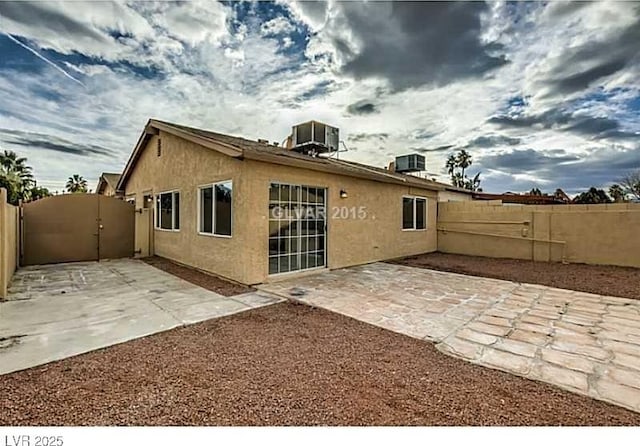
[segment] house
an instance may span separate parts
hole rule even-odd
[[[155,120],[149,120],[134,149],[119,181],[117,190],[140,211],[146,209],[154,213],[149,245],[151,253],[246,284],[257,284],[286,275],[326,268],[333,269],[437,250],[436,218],[438,194],[451,186],[409,175],[326,156],[318,156],[312,151],[297,151],[270,144]]]
[[[117,186],[121,176],[120,174],[112,173],[102,173],[98,181],[96,188],[96,194],[99,194],[107,196],[118,196],[117,190]]]

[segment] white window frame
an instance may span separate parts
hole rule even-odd
[[[233,190],[233,179],[227,179],[198,186],[197,191],[198,198],[197,203],[197,216],[196,227],[198,235],[230,239],[233,237],[234,229],[234,204],[235,200]],[[215,197],[215,186],[226,183],[231,183],[232,194],[231,201],[231,235],[221,234],[216,234],[216,230],[215,226],[217,209]],[[203,232],[201,227],[202,217],[201,213],[202,211],[202,190],[208,188],[212,188],[212,233]]]
[[[400,223],[402,231],[426,231],[428,227],[428,198],[423,196],[411,195],[403,195],[401,202],[401,219]],[[406,198],[412,199],[413,203],[413,228],[403,228],[404,218],[404,199]],[[424,228],[417,229],[417,216],[416,207],[417,199],[421,199],[425,201],[425,218],[424,222],[425,226]]]
[[[159,192],[154,195],[154,226],[155,230],[169,232],[180,232],[180,228],[175,229],[175,213],[176,208],[175,203],[175,196],[176,192],[180,197],[182,195],[179,189],[170,190]],[[158,209],[158,197],[165,194],[172,194],[172,229],[161,228],[159,225],[158,216],[160,209]],[[182,196],[180,199],[180,205],[182,202]],[[180,226],[182,227],[182,223]]]

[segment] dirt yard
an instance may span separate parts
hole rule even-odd
[[[225,296],[232,296],[249,292],[255,290],[248,286],[229,281],[213,275],[202,272],[192,268],[181,265],[161,257],[154,256],[142,259],[146,263],[196,285]]]
[[[501,259],[441,253],[431,253],[397,260],[390,262],[409,266],[508,280],[523,283],[539,284],[559,288],[569,289],[597,294],[616,296],[634,299],[640,299],[640,269],[611,266],[599,266],[595,265],[551,263],[509,259]]]
[[[0,425],[636,425],[640,424],[640,414],[549,386],[458,360],[440,353],[429,343],[384,330],[323,310],[288,303],[284,303],[162,333],[36,368],[3,376],[0,380]]]

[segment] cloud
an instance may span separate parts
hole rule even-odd
[[[527,170],[531,171],[535,171],[542,168],[548,168],[559,164],[579,161],[581,158],[575,155],[564,154],[549,154],[542,151],[538,151],[531,149],[525,149],[499,153],[493,155],[483,156],[481,159],[481,164],[483,168],[499,170],[510,173],[518,173],[522,171],[522,166],[527,166]]]
[[[635,5],[628,2],[569,4],[554,2],[425,3],[391,2],[140,2],[120,1],[112,2],[0,2],[0,32],[7,33],[83,83],[84,87],[0,34],[0,118],[3,128],[20,134],[3,133],[1,142],[28,157],[38,177],[54,185],[75,172],[96,180],[100,172],[121,170],[149,116],[245,137],[283,141],[294,124],[314,119],[340,128],[340,136],[351,150],[340,158],[381,166],[398,155],[414,152],[427,153],[430,170],[439,171],[450,151],[467,146],[474,157],[473,171],[481,169],[485,191],[521,190],[535,180],[573,189],[598,180],[604,184],[635,163],[632,155],[638,150],[639,67],[628,41],[637,20]],[[595,178],[580,177],[582,167]],[[614,41],[609,50],[596,46]],[[625,61],[618,71],[614,61]],[[599,49],[589,54],[590,43]]]
[[[439,152],[443,152],[448,151],[452,148],[454,147],[453,143],[448,145],[444,145],[433,148],[426,148],[422,147],[414,148],[410,149],[412,150],[423,153]]]
[[[504,115],[491,117],[488,122],[499,126],[503,128],[515,127],[516,128],[528,128],[555,129],[580,134],[591,138],[600,139],[635,139],[640,137],[640,133],[623,130],[618,120],[606,117],[595,117],[568,113],[558,109],[552,109],[538,115],[528,115],[524,114],[515,116]]]
[[[520,138],[512,137],[504,135],[491,134],[487,135],[483,135],[475,138],[467,143],[466,147],[473,147],[486,148],[504,146],[512,146],[520,144],[521,140]]]
[[[481,15],[487,12],[487,4],[480,2],[372,2],[366,3],[341,2],[332,4],[332,11],[329,15],[329,20],[317,37],[332,47],[336,60],[341,71],[358,79],[369,78],[385,78],[395,90],[426,85],[445,85],[460,79],[479,77],[507,63],[499,44],[483,42],[481,38],[482,28]]]
[[[349,135],[348,139],[354,142],[358,142],[375,139],[378,140],[385,140],[389,137],[389,133],[355,133]]]
[[[524,191],[542,184],[547,185],[546,190],[554,190],[559,187],[570,193],[576,193],[587,189],[592,186],[605,187],[620,180],[622,176],[630,171],[640,168],[640,158],[637,154],[637,149],[628,149],[621,147],[598,146],[589,148],[581,154],[570,154],[563,150],[547,151],[530,149],[499,153],[482,157],[475,163],[477,168],[483,169],[485,179],[493,190],[494,178],[498,178],[503,190]],[[522,166],[528,166],[525,171]],[[526,173],[526,177],[521,176]]]
[[[579,7],[575,4],[557,4],[544,9],[538,20],[540,31],[546,31],[546,38],[550,49],[546,55],[530,62],[528,72],[530,76],[528,88],[539,100],[567,99],[570,95],[584,93],[584,91],[603,84],[614,85],[637,73],[640,68],[640,7],[637,2],[585,2]]]
[[[291,33],[293,31],[296,29],[294,25],[284,17],[280,16],[270,20],[266,22],[261,25],[261,31],[262,35],[267,36],[271,36]]]
[[[368,115],[373,113],[377,113],[379,111],[376,105],[366,100],[362,100],[355,103],[348,105],[346,109],[347,113],[353,115]]]
[[[292,11],[294,15],[313,31],[315,32],[322,28],[326,23],[329,6],[329,1],[311,1],[303,0],[305,1],[284,2]]]
[[[28,132],[4,128],[0,128],[0,141],[11,146],[24,146],[32,148],[48,150],[68,154],[88,157],[96,155],[101,156],[109,156],[114,155],[115,151],[101,146],[90,144],[81,144],[72,142],[63,138],[47,134]]]

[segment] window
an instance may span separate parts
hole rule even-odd
[[[180,230],[180,194],[176,191],[157,194],[156,199],[156,228],[168,230]]]
[[[200,202],[199,233],[226,236],[232,236],[232,181],[226,181],[207,186],[204,186],[199,189]]]
[[[402,230],[422,230],[426,229],[427,213],[427,202],[426,198],[414,197],[403,197],[402,208]]]
[[[162,149],[161,140],[162,139],[158,138],[157,143],[157,156],[160,157],[162,153]]]

